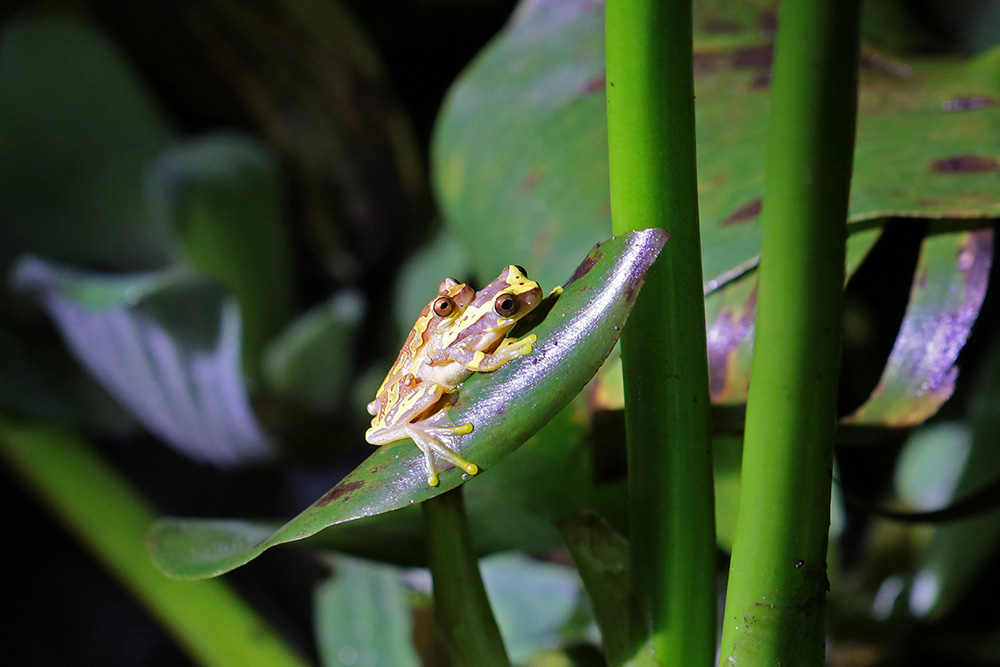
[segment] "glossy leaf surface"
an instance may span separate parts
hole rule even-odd
[[[461,386],[454,406],[440,414],[443,421],[474,424],[475,430],[463,438],[460,453],[481,467],[480,475],[490,475],[490,469],[524,442],[569,403],[602,364],[618,338],[641,287],[646,272],[667,240],[663,230],[645,230],[614,238],[597,245],[579,267],[544,317],[531,330],[539,337],[533,353],[510,362],[491,374],[475,374]],[[213,536],[210,527],[192,526],[201,536],[194,539],[185,533],[189,525],[182,521],[161,521],[150,536],[154,559],[161,569],[177,578],[199,578],[221,574],[252,559],[271,546],[308,537],[327,526],[408,506],[454,488],[467,479],[455,468],[441,474],[439,487],[427,486],[422,453],[409,440],[383,446],[308,509],[269,536],[247,535],[242,541],[227,534]],[[196,545],[203,539],[214,544],[204,550]]]
[[[155,435],[195,460],[225,466],[268,458],[273,448],[251,408],[240,367],[241,320],[237,306],[218,286],[187,274],[172,271],[114,277],[71,269],[28,257],[15,266],[14,285],[34,295],[48,313],[76,358],[108,391]]]

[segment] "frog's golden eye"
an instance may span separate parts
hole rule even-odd
[[[494,304],[494,309],[497,315],[504,317],[509,317],[516,313],[519,304],[516,298],[513,294],[506,293],[502,293],[496,297]]]
[[[446,317],[454,312],[455,308],[455,304],[451,298],[444,296],[439,296],[433,303],[432,308],[435,314],[441,317]]]

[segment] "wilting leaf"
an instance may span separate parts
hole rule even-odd
[[[63,20],[31,18],[9,22],[0,36],[0,216],[0,271],[4,271],[18,253],[29,252],[80,265],[125,270],[143,270],[161,266],[170,258],[173,248],[168,231],[152,220],[143,197],[143,182],[147,169],[174,137],[172,128],[129,65],[101,35],[86,27]]]
[[[481,467],[482,474],[519,446],[571,401],[601,365],[620,335],[648,269],[667,240],[662,230],[649,229],[617,237],[596,246],[577,270],[543,318],[531,329],[539,338],[532,353],[508,363],[495,372],[475,374],[464,383],[452,408],[437,414],[442,423],[473,423],[476,429],[462,439],[461,454]],[[403,507],[432,497],[464,483],[463,473],[455,468],[441,473],[439,487],[428,487],[422,454],[409,440],[383,446],[318,501],[264,540],[232,540],[223,548],[200,550],[183,543],[184,523],[159,522],[151,537],[154,561],[167,573],[178,578],[197,578],[221,574],[250,560],[271,546],[307,537],[330,525]]]
[[[907,309],[899,334],[879,383],[866,403],[844,420],[848,423],[905,426],[920,423],[934,414],[953,392],[958,370],[955,362],[979,313],[988,283],[993,251],[993,232],[991,228],[956,231],[954,225],[942,222],[932,224],[928,236],[924,239]]]
[[[32,257],[20,261],[14,272],[14,285],[35,295],[55,323],[68,346],[83,366],[124,406],[154,434],[194,460],[228,466],[271,456],[272,446],[252,411],[240,371],[240,317],[237,305],[214,284],[175,271],[112,277],[69,269]]]

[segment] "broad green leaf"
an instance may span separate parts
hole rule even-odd
[[[352,377],[353,359],[349,351],[353,349],[364,310],[361,294],[351,291],[346,291],[337,294],[299,317],[267,347],[263,366],[265,385],[270,391],[283,399],[307,406],[319,412],[331,412],[342,398]]]
[[[80,265],[121,270],[140,270],[163,266],[174,252],[169,232],[150,216],[143,197],[143,182],[147,169],[174,138],[174,130],[130,66],[104,37],[88,27],[63,20],[28,18],[8,22],[0,35],[0,218],[0,272],[22,251]]]
[[[153,168],[148,185],[150,206],[156,220],[175,233],[187,259],[200,273],[220,282],[238,301],[243,322],[243,367],[255,378],[265,343],[276,335],[291,319],[292,295],[289,242],[285,231],[280,168],[276,160],[252,138],[231,134],[217,134],[190,141],[166,153]]]
[[[34,295],[53,320],[71,351],[94,378],[152,433],[194,460],[227,466],[268,458],[274,452],[271,442],[259,424],[250,404],[239,363],[241,323],[238,307],[217,285],[178,271],[110,276],[71,269],[30,257],[20,261],[13,272],[15,286]]]
[[[517,550],[539,553],[557,548],[563,543],[553,523],[588,507],[598,507],[603,513],[616,512],[615,503],[621,504],[623,488],[596,484],[592,458],[576,414],[580,408],[578,400],[562,411],[524,444],[465,489],[465,498],[475,552],[484,556],[498,551]],[[337,524],[300,542],[303,547],[330,550],[402,565],[426,565],[422,514],[415,504],[394,511]],[[151,543],[155,551],[163,550],[160,542],[169,538],[171,553],[167,555],[174,561],[190,561],[225,545],[263,540],[280,527],[278,522],[240,519],[173,518],[165,522]]]
[[[522,3],[514,18],[453,86],[437,126],[433,149],[437,189],[447,217],[481,272],[495,266],[492,250],[503,243],[542,268],[543,281],[568,269],[576,255],[609,227],[603,49],[603,4],[582,0],[563,0],[545,3]],[[849,220],[869,220],[894,215],[942,217],[987,217],[1000,215],[997,180],[1000,169],[1000,105],[988,102],[1000,95],[1000,49],[974,59],[916,58],[895,66],[889,59],[870,57],[862,71],[857,145]],[[701,216],[705,279],[717,279],[755,257],[759,251],[758,219],[763,191],[764,138],[767,120],[771,37],[760,25],[773,18],[773,3],[730,2],[699,7],[696,41],[696,83]]]
[[[649,229],[610,239],[596,246],[567,282],[561,295],[552,300],[551,307],[530,330],[539,337],[534,351],[489,374],[475,374],[464,383],[453,406],[439,415],[442,422],[473,423],[476,429],[462,439],[461,454],[481,467],[483,476],[566,406],[597,370],[617,340],[643,283],[645,273],[667,240],[663,230]],[[464,483],[463,473],[453,468],[441,474],[439,487],[427,486],[422,453],[410,442],[404,441],[381,447],[322,498],[264,540],[232,540],[219,549],[193,550],[183,538],[184,523],[159,522],[150,539],[154,560],[166,573],[179,578],[199,578],[217,575],[242,565],[272,546],[310,536],[328,526],[418,503]]]
[[[330,577],[316,588],[314,599],[316,641],[319,649],[321,663],[324,667],[389,665],[395,667],[419,667],[421,662],[413,645],[413,625],[411,605],[399,568],[376,563],[339,556],[329,560],[335,569]]]
[[[977,317],[986,292],[993,256],[993,228],[963,229],[947,222],[934,222],[924,240],[904,320],[881,379],[869,399],[853,413],[845,418],[845,423],[905,426],[920,423],[934,414],[953,392],[959,369],[955,363]]]

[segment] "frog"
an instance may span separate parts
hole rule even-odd
[[[406,338],[394,363],[367,409],[373,418],[365,436],[367,442],[378,446],[410,438],[423,453],[428,484],[433,487],[439,485],[439,474],[449,465],[475,476],[480,469],[446,444],[446,440],[472,433],[474,424],[444,425],[444,412],[453,404],[459,386],[473,374],[493,372],[513,360],[531,353],[538,338],[533,333],[517,339],[506,336],[514,325],[541,304],[542,292],[537,282],[530,280],[522,266],[508,265],[499,276],[480,291],[475,291],[468,285],[447,277],[440,283],[438,293],[423,309]]]

